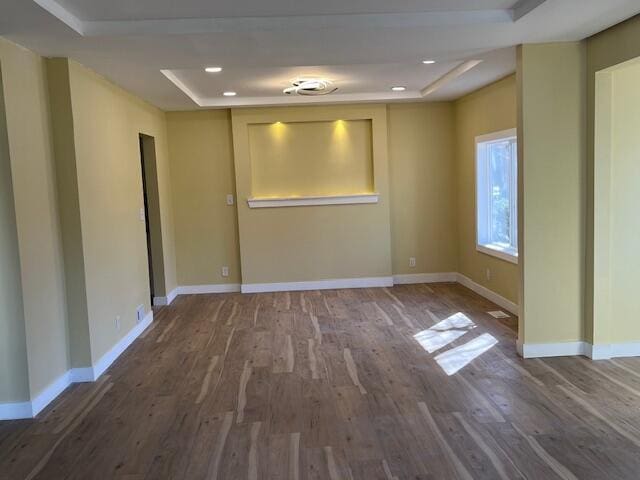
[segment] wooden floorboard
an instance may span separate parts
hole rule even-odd
[[[97,383],[73,385],[34,420],[0,422],[0,479],[111,479],[126,480],[175,479],[354,479],[371,480],[430,479],[638,479],[640,470],[640,359],[594,362],[580,357],[522,361],[515,352],[516,318],[497,320],[486,313],[500,308],[458,284],[428,284],[375,289],[179,296],[171,306],[156,309],[155,321]]]

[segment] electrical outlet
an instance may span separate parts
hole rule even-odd
[[[487,268],[486,271],[486,278],[489,282],[490,281],[492,277],[492,273],[490,268]]]
[[[141,207],[139,212],[139,216],[141,221],[145,221],[145,211],[144,207]]]
[[[138,306],[136,310],[136,317],[137,323],[141,323],[145,316],[145,306],[142,304]]]
[[[229,205],[229,206],[234,205],[234,196],[231,194],[227,194],[226,199],[226,204]]]
[[[222,270],[222,276],[224,277],[228,277],[229,275],[229,267],[227,266],[223,266],[221,270]]]
[[[121,326],[121,319],[119,315],[115,317],[115,324],[116,330],[120,330]]]
[[[409,260],[409,267],[413,268],[416,267],[416,258],[414,257],[410,257]]]

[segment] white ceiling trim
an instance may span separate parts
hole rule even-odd
[[[237,97],[216,97],[206,98],[200,97],[192,90],[170,70],[160,70],[166,77],[198,106],[204,108],[219,108],[261,106],[271,106],[301,104],[324,104],[355,103],[422,100],[420,91],[361,93],[335,94],[324,96],[287,96]]]
[[[84,34],[83,22],[70,12],[54,0],[33,0],[34,2],[64,23],[78,33],[82,35]]]
[[[439,27],[445,27],[513,22],[511,10],[485,10],[478,11],[434,12],[403,14],[363,14],[266,17],[246,17],[224,18],[118,21],[98,21],[82,22],[82,29],[85,36],[137,35],[223,33],[265,31],[308,30],[329,29]]]
[[[466,11],[451,11],[408,13],[323,15],[262,17],[207,18],[127,20],[119,21],[89,21],[81,20],[54,0],[33,0],[40,6],[81,35],[86,36],[97,36],[190,34],[296,30],[325,29],[438,27],[443,28],[457,26],[505,23],[512,23],[542,4],[546,0],[519,0],[513,9],[501,9]]]
[[[433,93],[461,76],[465,73],[474,68],[482,62],[482,60],[468,60],[453,69],[423,89],[422,89],[420,93],[423,98]]]
[[[547,1],[545,0],[518,0],[512,9],[513,13],[513,17],[514,21],[516,21],[523,17]]]

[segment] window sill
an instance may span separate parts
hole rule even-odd
[[[477,251],[509,262],[514,264],[518,264],[518,253],[514,251],[509,249],[505,249],[501,247],[492,245],[477,245],[476,247]]]

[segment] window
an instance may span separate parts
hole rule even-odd
[[[501,258],[514,263],[518,262],[517,217],[517,131],[513,129],[483,136],[476,138],[476,167],[477,249],[481,252]]]

